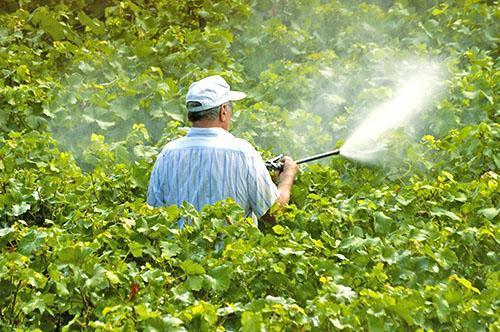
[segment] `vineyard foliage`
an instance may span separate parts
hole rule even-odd
[[[0,5],[0,324],[3,330],[21,330],[294,331],[366,330],[371,331],[499,331],[499,180],[498,39],[500,12],[497,1],[462,0],[454,1],[227,0],[223,1],[125,0],[121,1],[3,0]],[[447,68],[445,91],[412,131],[399,130],[390,151],[404,156],[403,161],[365,165],[340,158],[303,168],[294,187],[290,207],[277,215],[277,224],[255,227],[231,199],[196,211],[191,206],[152,208],[145,203],[147,183],[156,155],[166,142],[185,134],[187,125],[183,99],[191,81],[219,73],[239,90],[246,91],[250,97],[235,104],[233,133],[252,142],[267,158],[278,151],[297,157],[337,148],[368,109],[388,99],[408,72],[417,70],[420,59],[438,59]],[[176,228],[178,218],[192,221],[182,229]]]

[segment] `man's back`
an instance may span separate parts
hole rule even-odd
[[[236,138],[224,129],[218,128],[191,128],[187,136],[171,142],[164,147],[157,160],[152,173],[148,193],[148,203],[153,206],[170,205],[180,206],[184,201],[189,203],[199,210],[204,206],[228,198],[232,198],[246,211],[249,216],[253,213],[258,217],[264,215],[277,198],[279,193],[264,165],[261,157],[249,143],[244,140]]]

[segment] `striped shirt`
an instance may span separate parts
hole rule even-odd
[[[191,128],[187,136],[180,138],[169,143],[163,148],[156,161],[150,179],[147,197],[147,203],[153,206],[167,206],[174,205],[181,206],[184,201],[191,204],[198,210],[205,206],[227,198],[233,198],[246,212],[248,216],[252,216],[255,222],[266,213],[279,196],[279,192],[272,180],[259,153],[245,140],[237,138],[222,128]],[[178,226],[182,227],[182,220]]]

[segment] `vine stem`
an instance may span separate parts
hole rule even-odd
[[[17,284],[13,299],[10,312],[10,316],[11,324],[14,324],[13,317],[14,319],[14,310],[17,299],[17,295],[21,286],[22,281],[20,279],[19,282]]]

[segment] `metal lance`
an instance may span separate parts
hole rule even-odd
[[[340,149],[336,149],[336,150],[331,151],[315,155],[301,159],[296,161],[297,164],[300,164],[316,160],[324,158],[335,155],[339,155],[340,153]]]
[[[300,164],[320,159],[335,155],[339,155],[340,153],[340,149],[335,149],[337,150],[334,150],[319,154],[307,157],[296,161],[297,164]],[[280,172],[283,168],[283,161],[282,163],[283,155],[281,154],[265,162],[265,164],[268,170],[272,171],[273,170],[280,170]]]

